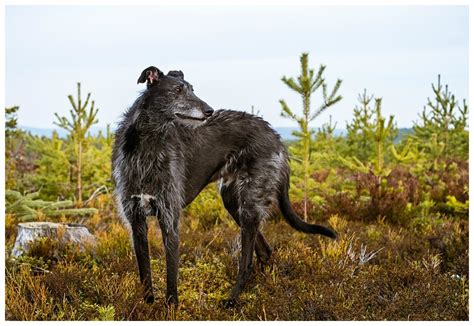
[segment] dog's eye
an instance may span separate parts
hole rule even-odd
[[[180,93],[183,89],[183,85],[179,85],[175,87],[175,91],[178,93]]]

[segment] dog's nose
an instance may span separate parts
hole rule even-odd
[[[206,117],[210,117],[213,113],[214,111],[210,106],[206,106],[204,110],[204,115],[205,113]]]

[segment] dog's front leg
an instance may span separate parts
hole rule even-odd
[[[132,208],[130,213],[129,211],[129,220],[131,225],[133,245],[139,270],[140,280],[144,287],[144,298],[147,303],[153,303],[154,299],[152,285],[148,240],[147,233],[148,229],[146,221],[146,217],[138,203],[135,202],[130,205]]]
[[[159,216],[159,221],[165,249],[166,257],[167,283],[166,300],[168,304],[178,304],[177,281],[178,277],[179,257],[179,237],[178,226],[179,212],[170,216]]]

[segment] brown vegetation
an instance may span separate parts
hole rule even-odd
[[[164,303],[165,265],[159,227],[154,219],[150,220],[150,231],[153,277],[158,298],[152,306],[143,302],[134,259],[126,229],[120,224],[111,208],[109,195],[99,196],[101,212],[85,223],[99,239],[97,248],[81,253],[75,247],[59,248],[53,241],[42,241],[36,244],[30,255],[14,260],[7,256],[6,269],[6,318],[12,320],[240,320],[468,320],[468,229],[466,221],[447,219],[422,230],[397,226],[381,221],[369,225],[334,215],[327,221],[340,233],[340,240],[334,241],[295,232],[286,223],[269,221],[262,228],[275,250],[269,266],[258,266],[252,280],[239,305],[234,309],[222,309],[220,302],[230,290],[237,268],[238,246],[238,228],[227,216],[212,225],[204,218],[202,225],[198,216],[183,217],[181,228],[181,261],[179,290],[181,301],[176,310],[168,310]],[[7,224],[7,252],[12,248],[15,219],[10,215]],[[216,197],[214,210],[222,209]]]

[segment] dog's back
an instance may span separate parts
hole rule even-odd
[[[300,231],[335,237],[335,233],[324,227],[303,222],[294,212],[288,199],[289,176],[288,155],[277,133],[261,118],[242,112],[223,110],[215,112],[204,102],[195,96],[191,85],[185,81],[182,72],[172,71],[165,75],[155,67],[149,67],[140,75],[139,82],[147,82],[148,88],[125,114],[117,130],[113,156],[113,174],[116,185],[116,193],[119,212],[130,225],[141,280],[145,287],[145,299],[149,302],[153,301],[147,233],[146,216],[153,215],[158,217],[166,250],[167,270],[167,300],[177,304],[177,277],[179,254],[179,238],[178,225],[181,209],[192,201],[209,182],[219,179],[220,191],[225,207],[241,228],[241,257],[238,279],[227,303],[232,304],[241,292],[252,270],[252,260],[254,249],[259,260],[263,262],[268,261],[272,251],[259,228],[259,224],[267,215],[271,205],[277,204],[290,225]]]

